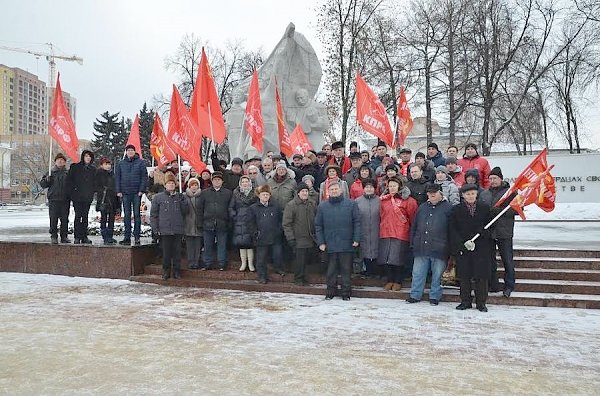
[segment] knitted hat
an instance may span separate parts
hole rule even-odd
[[[450,156],[448,157],[446,157],[445,162],[446,165],[451,164],[457,164],[457,158]]]
[[[136,151],[136,149],[134,145],[132,144],[128,144],[127,146],[126,144],[125,150],[127,151],[129,149],[134,149],[132,150]]]
[[[302,182],[298,184],[296,188],[296,192],[299,192],[304,189],[311,191],[310,190],[307,184]]]
[[[438,152],[439,150],[438,145],[436,143],[432,142],[433,143],[428,144],[427,148],[435,148]]]
[[[500,177],[498,178],[503,179],[503,175],[500,167],[495,167],[490,171],[490,175],[494,175]]]
[[[241,158],[236,157],[235,159],[234,157],[232,161],[231,162],[232,167],[234,165],[238,165],[242,166],[243,164],[243,160]]]
[[[436,173],[441,172],[442,172],[447,175],[448,175],[448,171],[446,167],[442,165],[440,165],[434,169]]]
[[[467,148],[472,148],[476,150],[477,153],[477,146],[476,144],[471,142],[472,143],[467,143],[465,146],[465,152]]]

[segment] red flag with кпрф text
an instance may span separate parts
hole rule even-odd
[[[385,108],[376,94],[367,84],[357,71],[356,76],[356,111],[358,124],[366,131],[374,135],[389,146],[392,146],[394,137]]]
[[[159,165],[159,167],[163,167],[173,161],[177,158],[176,154],[170,148],[167,143],[162,124],[162,122],[158,114],[156,112],[154,121],[153,128],[150,139],[150,151],[152,155]]]
[[[413,122],[406,98],[406,97],[403,85],[402,87],[401,85],[398,99],[396,123],[396,130],[394,136],[394,141],[392,147],[396,148],[404,145],[407,136],[413,128]]]
[[[60,72],[57,77],[57,81],[54,95],[49,124],[49,134],[58,144],[69,158],[75,163],[81,161],[78,152],[79,146],[74,123],[69,112],[64,100],[60,83]]]
[[[250,136],[251,138],[252,145],[261,154],[263,151],[264,123],[262,113],[258,76],[256,69],[254,71],[249,89],[247,102],[244,117],[244,127]]]
[[[203,163],[200,158],[200,153],[202,137],[198,126],[192,118],[183,101],[180,94],[175,85],[173,85],[173,90],[169,118],[169,122],[167,139],[169,147],[184,159],[190,162],[190,165],[199,173],[206,168],[206,164]]]
[[[279,139],[280,151],[287,157],[293,156],[293,152],[292,148],[289,134],[285,125],[285,121],[281,101],[277,84],[277,80],[275,78],[275,92],[276,106],[277,120]]]

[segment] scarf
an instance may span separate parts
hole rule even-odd
[[[329,187],[330,183],[334,182],[340,182],[340,181],[339,177],[335,176],[333,178],[329,177],[325,180],[325,190],[323,193],[323,198],[324,200],[328,200],[329,198]]]
[[[476,202],[472,204],[469,203],[465,201],[465,204],[468,210],[470,216],[473,217],[474,217],[476,209]]]

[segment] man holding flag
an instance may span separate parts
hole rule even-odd
[[[136,245],[140,245],[141,223],[141,216],[140,212],[141,198],[146,189],[146,184],[148,176],[145,163],[136,152],[134,145],[130,144],[125,147],[126,155],[124,159],[117,164],[115,172],[115,191],[118,197],[122,199],[124,211],[124,239],[118,244],[123,245],[131,245],[131,215],[133,209],[134,221],[134,228],[133,233]]]

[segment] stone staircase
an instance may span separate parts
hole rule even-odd
[[[552,250],[515,249],[516,287],[510,298],[504,298],[501,293],[490,293],[487,304],[600,309],[600,251]],[[316,267],[309,266],[307,279],[310,286],[296,286],[293,282],[293,274],[279,275],[270,273],[270,282],[264,285],[256,283],[256,273],[238,272],[239,264],[234,258],[226,271],[211,270],[207,271],[189,270],[183,262],[182,279],[162,281],[160,265],[153,263],[145,266],[144,273],[130,278],[133,281],[174,286],[223,289],[262,292],[274,292],[325,295],[325,277],[316,273]],[[407,281],[401,291],[395,292],[382,290],[383,281],[354,276],[352,296],[362,298],[374,298],[407,299],[411,284]],[[457,288],[445,288],[443,302],[459,302]],[[499,260],[499,277],[503,277],[503,269]],[[427,299],[427,288],[423,300]]]

